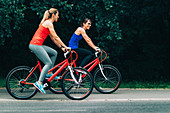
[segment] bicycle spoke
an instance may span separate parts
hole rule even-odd
[[[110,80],[108,80],[109,83],[114,86],[116,84],[118,83],[116,82],[114,82]]]
[[[35,95],[37,91],[35,87],[32,85],[24,84],[24,82],[22,82],[29,74],[30,72],[28,71],[32,68],[25,66],[19,66],[17,67],[11,71],[10,72],[7,76],[6,83],[6,87],[9,94],[13,97],[17,99],[28,99]],[[33,72],[29,77],[27,81],[34,82],[37,80],[37,75]]]
[[[19,81],[21,79],[19,79],[14,75],[11,77]]]
[[[72,80],[71,74],[69,72],[64,75],[62,80],[63,86],[62,84],[62,88],[65,94],[68,98],[73,99],[80,100],[85,98],[91,93],[93,84],[91,83],[93,83],[92,78],[89,73],[89,72],[83,70],[85,69],[78,68],[77,68],[74,70],[74,74],[75,78],[78,82],[78,84],[73,81],[66,81],[71,79]],[[86,75],[83,74],[87,73],[86,74]]]
[[[102,93],[111,93],[117,90],[120,84],[120,80],[122,78],[120,78],[121,76],[117,69],[115,67],[107,65],[103,65],[103,72],[107,79],[105,79],[101,72],[99,68],[95,71],[94,77],[95,85],[96,90],[97,90]]]

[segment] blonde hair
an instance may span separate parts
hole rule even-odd
[[[58,9],[54,8],[50,8],[48,11],[48,19],[52,17],[52,14],[56,14],[55,15],[58,13]]]
[[[58,9],[54,8],[50,8],[50,9],[45,11],[43,18],[40,23],[40,24],[44,22],[46,20],[52,17],[52,14],[56,14],[55,15],[58,13]]]

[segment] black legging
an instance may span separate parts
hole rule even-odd
[[[91,58],[93,56],[92,52],[89,51],[89,50],[81,48],[76,48],[78,49],[72,49],[76,51],[78,55],[78,59],[76,65],[78,62],[78,66],[80,64],[81,67],[85,66]]]

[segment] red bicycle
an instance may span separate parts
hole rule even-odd
[[[93,74],[94,84],[95,89],[101,93],[106,94],[112,93],[116,91],[119,87],[121,82],[121,75],[118,69],[115,67],[111,65],[103,65],[102,63],[107,57],[107,53],[103,50],[101,50],[101,52],[96,51],[95,54],[96,59],[95,59],[91,62],[82,68],[89,70],[87,71],[91,72],[98,64],[99,67],[95,70]],[[74,62],[74,67],[76,67],[75,60]],[[100,53],[99,57],[98,55]],[[104,56],[103,54],[104,52]]]
[[[112,93],[116,91],[119,87],[121,83],[121,74],[117,68],[111,65],[103,65],[102,63],[107,57],[107,53],[103,50],[100,51],[102,52],[95,52],[95,56],[96,58],[91,62],[82,68],[89,70],[87,71],[91,72],[98,64],[99,67],[94,71],[93,75],[94,85],[95,89],[101,93],[106,94]],[[75,60],[70,64],[74,67],[76,67],[76,65]],[[59,93],[59,91],[57,90],[53,90],[54,93]],[[60,93],[62,93],[61,91]]]
[[[48,89],[52,91],[52,92],[64,92],[65,95],[69,98],[75,100],[79,100],[87,98],[89,96],[93,89],[93,79],[90,73],[85,69],[77,67],[71,67],[73,61],[74,63],[77,59],[77,53],[73,51],[71,51],[71,53],[69,57],[67,59],[67,55],[69,52],[64,53],[64,55],[66,59],[62,62],[50,69],[49,72],[54,71],[56,72],[48,79],[44,79],[44,85],[45,89]],[[9,94],[13,97],[17,99],[29,99],[34,96],[37,92],[38,91],[34,86],[33,84],[38,80],[38,75],[35,70],[38,69],[39,69],[41,73],[41,66],[40,61],[37,60],[37,64],[36,66],[31,68],[27,66],[20,66],[16,67],[9,72],[6,79],[6,88]],[[67,69],[61,76],[60,79],[58,80],[54,80],[55,76],[58,76],[62,70],[64,70]],[[61,90],[59,91],[56,89],[61,89],[54,83],[58,83],[59,80],[62,82],[59,82],[61,86],[62,91]],[[76,55],[76,59],[72,60],[74,59],[69,60],[74,52]],[[71,61],[70,63],[68,62]],[[51,84],[52,82],[52,86]]]

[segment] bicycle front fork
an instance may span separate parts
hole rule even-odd
[[[78,83],[73,73],[73,71],[72,67],[68,66],[68,68],[70,72],[72,78],[75,82],[77,85]]]
[[[106,80],[108,80],[103,71],[104,67],[103,69],[103,64],[102,66],[99,62],[98,66],[99,64],[99,68],[103,76]]]

